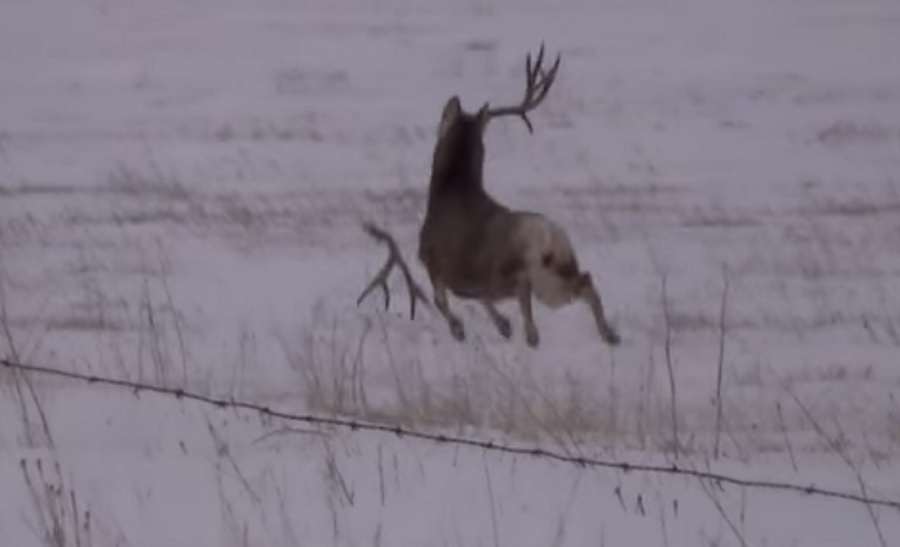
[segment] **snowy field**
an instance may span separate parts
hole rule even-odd
[[[379,0],[1,0],[0,22],[0,358],[245,401],[284,411],[337,417],[583,456],[717,472],[742,478],[809,485],[900,502],[900,2],[893,0]],[[7,546],[653,546],[900,546],[900,510],[798,493],[737,487],[689,477],[600,469],[364,431],[306,426],[241,411],[0,368],[0,544]],[[449,95],[460,94],[465,108],[516,101],[523,91],[525,54],[542,43],[563,63],[548,100],[533,114],[535,135],[514,119],[492,124],[486,136],[488,189],[505,204],[544,212],[565,226],[624,340],[613,351],[598,337],[586,307],[535,308],[542,346],[527,348],[515,304],[501,306],[515,322],[513,339],[503,340],[479,305],[452,299],[469,337],[458,344],[438,314],[424,310],[410,321],[401,277],[393,277],[393,306],[387,312],[378,293],[357,307],[356,297],[385,259],[385,251],[359,228],[368,219],[389,229],[413,262],[439,113]],[[426,274],[416,261],[412,271],[427,288]]]

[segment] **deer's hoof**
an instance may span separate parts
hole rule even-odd
[[[621,338],[619,334],[612,330],[610,330],[603,334],[603,339],[608,345],[613,346],[618,346],[621,342]]]
[[[465,340],[465,333],[462,322],[458,319],[454,319],[449,321],[449,327],[452,335],[456,340],[461,342]]]
[[[496,326],[500,334],[506,339],[510,339],[512,335],[512,328],[510,320],[504,317],[501,317],[496,319]]]
[[[526,341],[528,345],[532,348],[536,348],[539,344],[540,338],[537,330],[526,330]]]

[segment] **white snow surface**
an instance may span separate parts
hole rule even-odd
[[[591,457],[709,470],[744,478],[801,484],[900,501],[900,3],[895,0],[303,0],[3,0],[0,5],[0,358],[176,388],[297,412],[374,422]],[[0,369],[0,543],[4,546],[548,546],[829,546],[900,545],[900,511],[813,495],[721,485],[695,478],[598,469],[370,432],[316,427],[155,395]],[[487,188],[505,204],[546,214],[565,228],[624,340],[615,350],[602,344],[585,306],[535,307],[542,346],[527,347],[515,303],[500,306],[513,319],[514,337],[504,341],[477,302],[450,301],[466,325],[467,341],[455,342],[440,315],[422,308],[412,320],[400,275],[393,277],[390,311],[377,292],[357,307],[356,297],[385,259],[385,250],[359,228],[368,219],[394,233],[421,284],[430,289],[415,254],[437,124],[444,101],[458,93],[466,109],[517,101],[523,92],[525,55],[544,42],[549,57],[563,56],[559,76],[546,102],[533,113],[534,135],[514,118],[493,122],[486,135]],[[715,456],[718,363],[722,361],[722,424]]]

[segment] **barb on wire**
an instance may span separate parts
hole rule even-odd
[[[742,487],[792,492],[838,499],[900,510],[900,500],[874,498],[859,494],[818,487],[812,484],[807,485],[758,479],[743,478],[732,475],[670,465],[642,464],[588,457],[572,456],[537,447],[525,447],[503,444],[488,440],[426,432],[394,425],[307,414],[291,413],[248,402],[203,395],[181,389],[156,386],[149,384],[98,376],[0,359],[0,365],[13,369],[83,381],[88,383],[128,389],[137,394],[143,391],[196,402],[221,408],[240,409],[253,411],[265,416],[312,425],[329,426],[348,429],[352,431],[366,431],[391,434],[396,436],[442,444],[449,444],[503,453],[544,459],[584,467],[604,468],[624,472],[640,472],[684,476]]]

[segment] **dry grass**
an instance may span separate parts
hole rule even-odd
[[[423,365],[422,357],[404,348],[402,337],[390,332],[385,316],[365,317],[362,327],[333,321],[326,332],[306,331],[298,343],[285,335],[279,338],[287,362],[300,376],[305,405],[317,412],[419,428],[434,428],[458,432],[492,430],[514,438],[532,441],[547,440],[567,446],[608,436],[614,429],[608,402],[594,392],[597,387],[581,381],[577,375],[569,374],[550,382],[541,367],[511,362],[498,351],[477,342],[478,349],[448,352],[445,371]]]
[[[30,465],[26,458],[21,461],[22,474],[30,496],[33,521],[32,526],[40,543],[48,547],[91,547],[93,543],[93,523],[91,509],[81,505],[76,490],[65,485],[60,465],[55,460],[48,470],[42,460],[38,458]]]
[[[822,144],[833,147],[884,145],[900,140],[900,128],[885,126],[874,123],[857,123],[844,120],[840,120],[829,125],[816,134],[816,140]]]
[[[684,247],[702,261],[673,269],[667,323],[673,342],[670,355],[678,376],[710,366],[712,376],[720,326],[718,264],[733,264],[736,302],[723,325],[733,360],[724,363],[723,450],[730,454],[784,448],[783,428],[802,427],[788,411],[781,420],[772,410],[777,399],[758,395],[773,386],[748,354],[776,355],[766,346],[773,342],[798,347],[819,342],[831,334],[861,333],[874,343],[897,345],[900,314],[849,298],[861,279],[890,296],[892,276],[881,256],[898,239],[886,211],[898,201],[891,184],[858,197],[816,188],[814,196],[803,196],[802,207],[745,209],[718,198],[649,183],[630,185],[595,181],[588,186],[522,189],[517,206],[563,212],[577,244],[599,247],[613,270],[622,251],[636,272],[651,268],[635,256],[636,238],[652,234],[663,246]],[[606,359],[599,364],[602,374],[550,363],[525,363],[518,352],[476,338],[462,348],[439,341],[428,348],[427,333],[412,325],[356,310],[334,317],[328,329],[304,327],[303,336],[281,336],[279,347],[300,381],[304,403],[310,410],[404,425],[459,430],[482,429],[532,441],[665,450],[673,447],[668,393],[658,297],[632,292],[639,309],[629,311],[634,338],[647,346],[623,352],[617,365]],[[127,375],[170,385],[185,381],[190,355],[183,319],[165,286],[166,274],[156,259],[121,258],[134,249],[122,250],[122,229],[145,235],[163,227],[171,234],[229,243],[240,249],[333,249],[372,244],[356,230],[359,217],[383,218],[409,237],[399,243],[408,251],[424,201],[423,191],[406,188],[377,191],[331,188],[199,192],[151,161],[145,165],[118,164],[88,200],[73,200],[63,216],[44,219],[39,231],[46,245],[88,256],[68,261],[64,269],[66,303],[46,314],[16,315],[9,320],[16,329],[39,328],[64,340],[117,339],[113,362]],[[715,414],[707,399],[714,393],[691,391],[690,379],[675,378],[675,388],[684,395],[675,405],[685,452],[707,452]],[[791,361],[795,385],[877,384],[878,375],[860,377],[861,363],[817,364],[806,370]],[[847,408],[819,406],[824,419]],[[717,264],[711,276],[702,265]],[[651,284],[646,274],[634,282]],[[21,199],[42,194],[20,192]],[[101,241],[120,243],[103,249]]]

